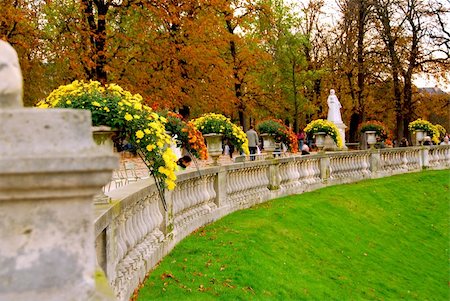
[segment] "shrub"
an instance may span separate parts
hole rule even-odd
[[[59,108],[70,108],[90,110],[92,115],[92,122],[93,126],[105,125],[117,130],[122,138],[126,138],[138,151],[143,158],[151,173],[166,187],[171,190],[175,188],[175,180],[176,158],[169,146],[171,139],[166,133],[165,124],[167,120],[156,113],[149,107],[142,103],[142,97],[138,94],[132,94],[115,84],[103,86],[98,81],[92,81],[88,83],[81,81],[75,81],[70,84],[61,86],[55,90],[44,100],[38,102],[37,107],[44,108],[52,107]]]

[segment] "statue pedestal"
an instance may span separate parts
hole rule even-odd
[[[333,121],[332,121],[337,127],[340,133],[342,140],[342,148],[338,148],[336,144],[332,138],[328,136],[325,139],[324,151],[325,150],[331,151],[344,150],[348,150],[348,149],[345,144],[345,130],[347,127],[345,124],[341,123],[336,123]]]

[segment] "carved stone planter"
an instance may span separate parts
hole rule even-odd
[[[325,143],[325,138],[327,134],[324,132],[318,132],[314,134],[315,136],[315,142],[316,146],[320,152],[321,151],[322,151],[324,147]]]
[[[179,143],[181,146],[181,142],[177,139],[179,137],[175,134],[174,136],[170,131],[166,131],[166,134],[170,136],[171,137],[171,141],[169,147],[169,149],[170,147],[177,158],[181,158],[182,156],[182,152],[181,147],[178,147]]]
[[[105,126],[94,126],[90,129],[92,129],[92,133],[94,141],[100,150],[112,153],[114,152],[114,145],[112,137],[117,134],[117,130],[112,130],[111,127]],[[99,204],[105,204],[109,203],[110,198],[102,191],[94,196],[94,203]]]
[[[205,134],[203,135],[206,140],[208,153],[211,157],[213,160],[213,165],[218,165],[218,159],[222,153],[222,141],[223,135],[221,134],[215,133],[211,133],[209,134]]]
[[[263,147],[266,152],[272,152],[274,151],[276,147],[275,142],[273,135],[267,133],[263,133],[259,136],[261,136],[263,140]]]
[[[425,135],[425,131],[423,130],[415,130],[414,133],[415,131],[416,139],[416,144],[421,145],[422,145],[422,143],[424,139]]]
[[[367,144],[368,144],[370,149],[373,149],[375,144],[376,144],[376,131],[366,131],[365,134],[366,134],[366,138]]]
[[[111,127],[105,126],[93,126],[92,128],[93,138],[96,144],[103,149],[110,152],[115,150],[114,149],[114,144],[112,138],[116,133],[117,135],[117,130],[112,130]]]

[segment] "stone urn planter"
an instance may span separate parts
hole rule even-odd
[[[368,144],[370,149],[373,149],[377,141],[376,140],[376,131],[367,131],[365,132],[366,138],[367,144]]]
[[[103,150],[107,152],[114,152],[114,143],[112,137],[117,134],[117,130],[112,130],[111,127],[105,126],[94,126],[91,127],[93,138],[99,149]],[[110,199],[103,191],[98,194],[94,196],[94,203],[101,204],[108,204]]]
[[[325,143],[325,138],[327,134],[324,132],[317,132],[314,134],[315,138],[315,142],[316,146],[320,152],[323,150]]]
[[[266,152],[272,152],[274,151],[276,147],[275,140],[273,136],[273,135],[267,133],[263,133],[259,136],[261,136],[263,140],[263,147]]]
[[[181,143],[177,138],[179,137],[175,134],[174,136],[170,131],[166,131],[166,134],[170,136],[171,138],[170,145],[169,143],[169,148],[172,149],[173,152],[177,158],[181,158],[182,156],[182,152],[181,147],[179,147],[177,146],[182,144]]]
[[[116,130],[112,130],[111,127],[105,126],[93,126],[92,128],[93,138],[96,144],[101,148],[108,151],[114,151],[114,144],[112,138],[117,132]]]
[[[423,130],[415,130],[416,142],[418,145],[422,145],[422,143],[424,139],[425,135],[425,131]]]
[[[206,140],[208,153],[211,157],[213,160],[213,165],[218,165],[218,159],[222,153],[222,142],[223,134],[211,133],[209,134],[205,134],[203,135]]]

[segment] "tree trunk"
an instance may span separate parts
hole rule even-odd
[[[96,79],[104,85],[107,83],[107,75],[105,67],[106,67],[106,34],[106,15],[108,11],[109,5],[103,1],[99,1],[95,3],[97,3],[98,15],[97,28],[95,37],[96,41],[95,47],[96,51]]]

